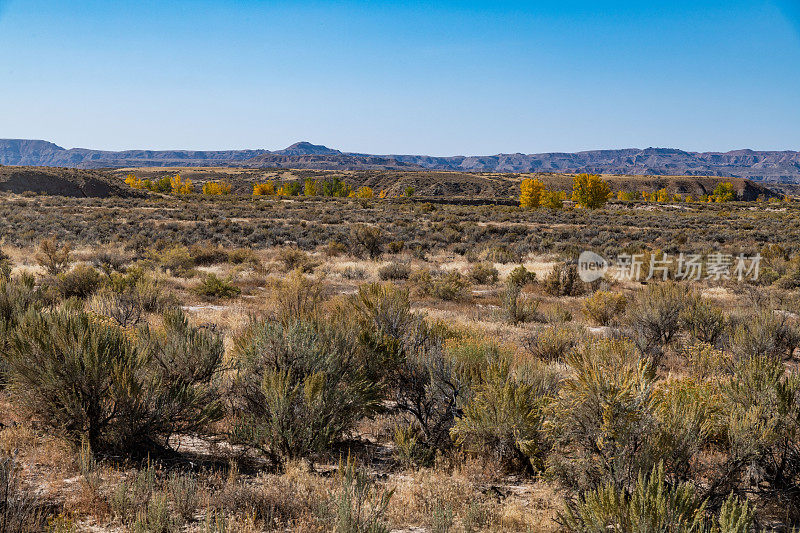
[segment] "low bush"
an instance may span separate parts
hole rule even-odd
[[[524,336],[522,344],[526,351],[536,358],[545,361],[565,361],[575,348],[578,346],[581,336],[578,332],[567,326],[548,326],[537,328]]]
[[[271,299],[275,309],[276,319],[283,321],[289,321],[312,316],[320,311],[319,307],[326,297],[327,291],[322,279],[304,275],[300,269],[294,271],[285,279],[275,285]]]
[[[596,291],[583,302],[582,310],[585,316],[593,323],[600,326],[608,326],[620,316],[624,311],[627,304],[627,299],[624,294],[606,291]]]
[[[133,341],[121,328],[97,322],[83,312],[63,308],[49,312],[28,311],[11,333],[8,345],[9,380],[15,400],[48,427],[76,442],[86,441],[92,451],[135,454],[168,446],[169,438],[175,433],[201,432],[222,413],[211,382],[223,354],[221,342],[209,334],[190,328],[182,315],[173,313],[164,316],[164,331],[157,334],[146,329],[142,341]]]
[[[380,488],[368,475],[359,469],[348,457],[347,462],[340,462],[337,481],[338,487],[332,496],[335,513],[335,531],[343,533],[389,533],[390,529],[384,519],[393,491]]]
[[[101,276],[99,272],[91,266],[84,264],[78,264],[69,271],[59,274],[56,279],[56,285],[61,296],[64,299],[75,297],[75,298],[84,299],[88,298],[101,285]]]
[[[277,260],[282,264],[284,272],[299,270],[303,272],[311,272],[316,266],[316,264],[308,253],[295,247],[284,247],[279,250],[277,254]]]
[[[401,263],[390,263],[383,266],[378,270],[379,279],[384,281],[391,280],[404,280],[408,279],[411,273],[411,269],[408,265]]]
[[[195,262],[188,248],[184,246],[174,246],[158,251],[151,251],[150,256],[153,261],[167,272],[177,277],[188,278],[193,276],[195,272]]]
[[[589,345],[571,355],[567,360],[574,374],[564,381],[559,396],[549,405],[545,428],[549,436],[552,450],[547,459],[549,472],[572,489],[588,489],[610,484],[619,489],[631,488],[639,472],[651,470],[657,456],[651,445],[655,419],[649,407],[652,401],[654,376],[650,366],[640,358],[633,347],[623,341],[604,340]]]
[[[351,227],[350,240],[351,250],[353,254],[359,257],[366,255],[373,260],[379,258],[382,253],[383,242],[384,240],[382,233],[379,227],[362,224],[356,224]]]
[[[467,300],[471,296],[469,280],[459,272],[454,270],[443,272],[433,272],[426,270],[421,270],[414,273],[411,277],[412,282],[416,285],[420,295],[427,296],[446,301],[460,301]]]
[[[540,468],[543,455],[541,428],[541,413],[542,391],[529,384],[518,381],[512,373],[508,361],[501,360],[490,364],[481,374],[481,378],[471,397],[463,407],[463,413],[456,420],[451,432],[456,443],[469,453],[489,456],[510,471],[521,470],[532,472],[536,468]]]
[[[741,319],[734,329],[733,335],[730,341],[730,349],[740,358],[746,358],[760,356],[765,354],[778,357],[791,358],[794,351],[800,343],[800,332],[791,318],[785,313],[778,311],[773,311],[772,304],[768,303],[764,307],[759,307]]]
[[[708,502],[700,497],[693,485],[684,482],[670,487],[665,481],[664,468],[662,464],[653,468],[649,475],[640,472],[636,485],[629,493],[609,484],[583,494],[576,500],[571,501],[558,517],[559,523],[570,532],[591,533],[609,530],[631,532],[679,531],[689,533],[745,533],[752,530],[755,521],[753,510],[746,502],[742,503],[732,495],[723,504],[719,512],[709,520],[707,516]]]
[[[278,464],[292,458],[308,458],[329,450],[358,420],[377,411],[380,399],[380,388],[364,376],[359,359],[355,355],[357,348],[344,330],[305,319],[292,319],[283,324],[257,320],[251,323],[243,334],[235,340],[234,356],[239,370],[234,387],[237,407],[235,414],[237,422],[232,435],[234,441],[260,450]]]
[[[727,467],[719,474],[720,479],[735,479],[740,486],[758,492],[768,494],[789,511],[788,517],[792,520],[800,520],[800,493],[796,490],[800,479],[800,447],[797,442],[800,431],[800,375],[796,371],[786,372],[779,358],[762,355],[740,359],[734,365],[731,379],[722,385],[722,396],[725,430],[730,455]]]
[[[725,331],[727,326],[724,314],[720,308],[698,296],[695,296],[688,299],[687,305],[681,316],[683,326],[691,336],[695,340],[713,345],[715,345]]]
[[[99,316],[106,317],[114,321],[115,323],[124,328],[137,325],[141,320],[145,311],[144,306],[139,294],[133,287],[118,291],[108,287],[101,289],[93,295],[89,302],[88,309],[93,313]]]
[[[505,246],[495,246],[486,249],[482,254],[485,260],[495,263],[507,264],[518,260],[517,255]]]
[[[50,275],[55,276],[64,272],[68,269],[71,259],[71,248],[68,243],[59,247],[54,238],[49,238],[41,241],[34,257],[38,264]]]
[[[468,276],[474,283],[484,285],[497,283],[499,276],[498,270],[490,263],[477,263],[472,265],[469,271]]]
[[[572,264],[568,265],[562,263],[556,264],[551,272],[545,279],[543,285],[545,291],[549,294],[555,296],[577,296],[583,294],[587,289],[586,285],[579,277],[576,265]]]
[[[542,319],[538,311],[539,302],[522,295],[520,286],[512,282],[507,282],[505,289],[502,295],[502,309],[506,320],[512,324],[517,324],[535,320],[541,321]]]
[[[230,278],[222,279],[212,273],[205,276],[193,290],[197,294],[206,298],[219,298],[226,299],[238,296],[242,291],[232,283]]]
[[[685,287],[672,282],[650,284],[644,289],[637,293],[628,308],[625,318],[625,323],[629,328],[631,337],[642,352],[651,356],[656,363],[664,346],[668,345],[679,331],[681,326],[681,316],[687,304],[688,294]]]
[[[429,448],[449,448],[452,443],[449,432],[454,422],[458,409],[458,402],[463,390],[455,365],[446,352],[444,332],[436,326],[429,325],[422,315],[411,312],[408,292],[389,286],[373,284],[361,288],[357,297],[350,302],[359,323],[359,343],[366,349],[365,366],[376,381],[384,383],[390,398],[399,412],[411,416],[421,432],[420,440]]]
[[[529,283],[532,283],[536,281],[536,274],[527,270],[523,265],[519,265],[512,270],[509,275],[507,281],[512,284],[521,287]]]

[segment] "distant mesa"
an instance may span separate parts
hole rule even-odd
[[[495,155],[438,157],[423,155],[377,155],[345,152],[306,141],[297,142],[284,149],[272,151],[263,149],[213,151],[177,150],[142,150],[108,151],[78,148],[66,149],[45,140],[0,139],[0,164],[81,168],[102,168],[196,166],[258,167],[333,170],[426,170],[505,173],[534,172],[568,173],[581,172],[627,175],[672,175],[737,177],[776,183],[800,183],[800,151],[756,151],[745,149],[726,152],[690,152],[672,148],[636,148],[585,151],[576,153],[500,154]]]

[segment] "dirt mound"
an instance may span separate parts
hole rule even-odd
[[[118,180],[101,171],[51,167],[7,167],[0,166],[0,191],[20,194],[30,192],[47,195],[75,197],[131,197],[144,196],[142,192],[131,189]]]
[[[351,173],[356,184],[366,184],[377,190],[387,189],[392,194],[402,194],[406,187],[412,187],[417,195],[426,197],[495,198],[517,198],[519,194],[519,185],[522,180],[529,177],[540,179],[548,188],[571,193],[574,175],[557,173],[518,174],[514,173],[474,173],[429,171],[425,172],[374,172],[363,171]],[[761,184],[743,178],[723,178],[711,176],[657,176],[603,175],[615,194],[619,189],[627,192],[640,191],[653,192],[664,188],[671,194],[691,195],[695,198],[712,193],[716,186],[723,182],[731,182],[740,200],[754,201],[761,195],[765,200],[779,195]]]

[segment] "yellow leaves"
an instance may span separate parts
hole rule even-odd
[[[723,183],[719,183],[715,188],[712,195],[713,201],[718,203],[727,202],[734,200],[735,196],[734,187],[731,182],[725,182]]]
[[[145,188],[144,182],[132,174],[128,174],[125,180],[126,184],[135,189],[141,189]]]
[[[318,180],[314,180],[309,178],[305,180],[304,189],[304,196],[318,196],[320,193],[320,184]]]
[[[372,188],[366,186],[362,186],[355,192],[355,197],[361,199],[370,199],[374,198],[374,192]]]
[[[542,195],[545,189],[545,187],[543,183],[537,179],[531,179],[529,178],[522,181],[520,185],[520,206],[524,208],[530,209],[539,207],[541,205]]]
[[[179,195],[191,194],[193,191],[193,185],[192,181],[188,179],[182,180],[181,176],[178,174],[171,178],[171,183],[172,193]]]
[[[607,201],[612,194],[608,183],[598,175],[584,173],[576,175],[573,181],[573,188],[572,199],[578,206],[591,209],[596,209],[602,207]]]
[[[540,207],[546,207],[554,209],[561,209],[566,195],[561,191],[549,191],[539,179],[528,179],[522,180],[520,187],[520,206],[527,209],[532,209]]]
[[[272,196],[276,194],[276,190],[273,181],[267,181],[263,183],[254,183],[252,196]]]
[[[212,181],[206,182],[203,186],[203,194],[208,195],[226,195],[230,194],[232,188],[231,184],[225,181]]]

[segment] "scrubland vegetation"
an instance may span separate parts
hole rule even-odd
[[[797,205],[737,202],[723,186],[712,203],[618,200],[607,185],[586,175],[570,199],[532,181],[522,186],[523,206],[476,206],[415,201],[411,192],[398,198],[334,181],[306,182],[295,197],[280,192],[287,184],[264,182],[239,195],[220,180],[201,185],[173,178],[162,195],[128,199],[76,199],[8,195],[0,199],[0,406],[0,531],[197,531],[471,532],[476,531],[690,531],[741,532],[800,528],[800,378],[795,351],[800,344],[800,258],[800,210]],[[601,253],[762,253],[759,279],[623,282],[608,276],[591,283],[580,281],[573,259],[586,248]]]

